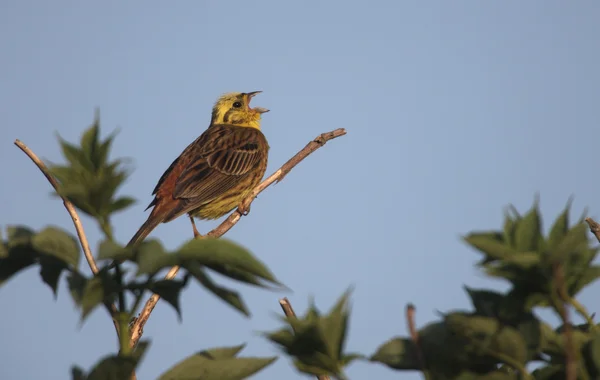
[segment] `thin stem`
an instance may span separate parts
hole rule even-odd
[[[585,319],[590,329],[590,330],[595,331],[597,328],[592,317],[589,315],[585,307],[574,298],[570,297],[569,297],[568,301],[570,305],[574,308],[581,317]]]
[[[406,317],[408,325],[408,329],[412,340],[415,346],[417,353],[418,362],[422,372],[425,380],[429,380],[429,374],[427,370],[424,357],[420,343],[419,338],[418,332],[416,328],[415,317],[415,312],[416,310],[414,304],[408,304],[406,307]]]
[[[99,223],[101,229],[107,240],[112,241],[114,241],[114,237],[111,224],[110,223],[108,218],[102,218],[102,219]]]
[[[93,274],[96,275],[99,271],[93,256],[82,224],[74,206],[68,199],[60,194],[58,190],[59,186],[58,182],[50,173],[49,169],[37,155],[21,141],[17,139],[14,144],[26,154],[38,168],[46,178],[59,196],[60,196],[67,211],[71,217],[87,262]],[[105,303],[105,306],[111,316],[116,331],[119,335],[119,324],[115,318],[117,312],[116,307],[112,304]]]
[[[300,151],[283,165],[274,173],[257,186],[251,194],[242,202],[241,206],[216,228],[209,232],[206,236],[216,238],[221,236],[231,229],[240,219],[242,215],[242,209],[247,211],[254,198],[272,184],[280,181],[297,165],[309,155],[319,148],[325,145],[328,141],[347,134],[344,128],[340,128],[335,130],[321,134],[311,141]],[[150,316],[160,297],[154,293],[147,301],[139,316],[132,327],[131,346],[134,347],[140,339],[143,332],[143,328]],[[173,279],[178,272],[180,267],[176,266],[171,268],[164,279]]]
[[[119,290],[118,295],[118,299],[119,311],[123,313],[124,312],[126,312],[125,291],[122,286],[123,282],[123,275],[120,264],[118,263],[117,263],[115,268],[116,274],[116,279]],[[119,330],[122,331],[124,330]]]
[[[120,335],[119,342],[120,354],[126,356],[131,354],[133,349],[129,346],[129,314],[123,312],[118,314],[119,327],[122,333]]]
[[[283,298],[279,300],[280,305],[284,313],[287,317],[295,317],[296,315],[291,305],[291,304],[287,298]],[[330,377],[326,375],[316,375],[317,380],[330,380]]]

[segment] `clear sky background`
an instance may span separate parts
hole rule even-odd
[[[252,210],[227,236],[244,245],[264,261],[294,293],[274,293],[238,285],[254,316],[248,320],[194,284],[182,294],[183,323],[179,324],[174,309],[160,302],[144,330],[153,343],[137,374],[140,379],[153,379],[181,358],[205,348],[248,343],[243,355],[272,356],[278,351],[256,333],[277,328],[278,297],[288,296],[297,312],[304,312],[311,295],[322,310],[328,310],[347,287],[355,285],[347,350],[370,354],[389,337],[407,334],[403,309],[408,301],[416,304],[419,327],[438,318],[435,312],[471,307],[461,286],[504,288],[502,283],[488,280],[473,265],[479,256],[460,241],[460,236],[474,229],[500,228],[503,208],[510,203],[525,212],[539,191],[546,228],[572,195],[574,219],[589,205],[591,217],[600,217],[598,154],[600,137],[600,2],[594,1],[294,1],[105,1],[101,2],[1,0],[0,5],[0,100],[1,224],[26,224],[38,229],[52,223],[73,231],[72,224],[61,202],[49,197],[50,187],[42,174],[12,143],[18,137],[44,159],[62,161],[55,132],[74,142],[92,121],[95,107],[100,107],[103,136],[121,127],[112,154],[133,158],[135,171],[120,193],[136,197],[140,202],[114,219],[117,238],[124,244],[147,217],[144,211],[157,180],[175,157],[209,125],[211,104],[223,92],[264,90],[252,103],[272,110],[263,117],[263,130],[271,144],[269,173],[276,169],[318,134],[343,126],[349,134],[331,142],[295,168],[283,182],[267,190],[253,203]],[[112,323],[100,308],[81,327],[63,279],[56,302],[34,268],[21,273],[0,289],[0,379],[65,379],[72,364],[88,369],[104,355],[117,351]],[[192,236],[187,217],[159,226],[152,235],[173,249]],[[355,363],[347,369],[350,379],[397,379],[399,374],[377,364]],[[283,357],[254,379],[302,379]],[[600,311],[597,284],[580,297],[592,311]],[[95,249],[101,236],[94,223],[86,217],[83,223]],[[199,228],[206,232],[218,223],[200,221]],[[419,379],[417,372],[402,378]]]

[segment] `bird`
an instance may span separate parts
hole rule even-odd
[[[209,127],[176,158],[160,178],[153,191],[154,198],[145,210],[154,207],[147,219],[127,244],[128,248],[140,243],[161,223],[167,223],[187,213],[192,225],[195,238],[202,237],[196,227],[194,219],[213,220],[225,215],[240,205],[261,181],[266,170],[268,159],[269,144],[261,129],[261,115],[270,110],[260,107],[251,108],[250,103],[253,97],[263,91],[256,91],[245,93],[234,92],[224,94],[214,103]]]

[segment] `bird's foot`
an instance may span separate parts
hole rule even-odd
[[[251,203],[247,202],[245,200],[239,203],[237,210],[238,212],[241,216],[246,216],[249,214],[251,205],[249,204]]]
[[[190,220],[193,228],[193,234],[195,239],[199,239],[205,237],[199,233],[195,224],[195,223],[194,219],[192,215],[189,215]]]

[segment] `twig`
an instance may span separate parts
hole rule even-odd
[[[408,329],[412,340],[415,346],[417,357],[418,362],[422,372],[425,379],[428,379],[428,375],[426,371],[426,367],[424,358],[420,344],[418,333],[416,328],[415,317],[415,306],[409,303],[406,307],[406,317],[408,325]]]
[[[560,300],[555,306],[563,323],[566,343],[565,346],[565,354],[566,380],[576,380],[577,376],[576,356],[571,325],[569,316],[568,303],[569,297],[566,289],[563,269],[562,264],[556,262],[553,266],[553,273],[556,287],[556,291]]]
[[[224,221],[205,236],[216,238],[220,237],[232,228],[241,219],[242,213],[241,209],[248,210],[248,208],[255,198],[259,194],[272,184],[276,182],[280,182],[294,167],[309,155],[319,148],[325,145],[328,141],[346,134],[346,129],[341,128],[321,134],[309,143],[300,151],[254,189],[254,190],[242,203],[242,209],[238,208]],[[143,328],[158,301],[160,296],[153,294],[148,300],[133,325],[131,331],[131,338],[130,342],[132,347],[136,346],[143,333]],[[164,279],[171,279],[175,277],[179,270],[179,266],[174,266],[169,271]]]
[[[98,269],[94,259],[86,236],[81,222],[75,208],[71,202],[58,193],[58,183],[54,177],[50,174],[49,170],[46,166],[37,156],[33,151],[27,147],[24,143],[17,139],[14,143],[19,148],[33,161],[62,199],[65,207],[72,219],[86,259],[90,268],[94,275],[98,273]]]
[[[85,233],[82,224],[74,206],[70,201],[59,193],[58,189],[59,185],[55,178],[51,175],[49,170],[45,164],[38,157],[35,153],[22,142],[18,139],[13,143],[20,149],[30,158],[43,174],[61,198],[65,207],[71,218],[75,227],[86,260],[93,274],[96,275],[99,271],[93,256]],[[116,307],[112,304],[105,303],[106,306],[113,320],[113,322],[118,336],[119,334],[119,326],[118,321],[114,318],[117,312]]]
[[[585,220],[589,227],[591,232],[595,235],[598,241],[600,242],[600,224],[593,220],[592,218],[588,217],[584,219]]]
[[[287,317],[295,317],[296,315],[287,297],[285,297],[281,299],[280,298],[279,302],[282,309],[284,313]],[[330,380],[330,377],[326,375],[318,375],[315,377],[319,380]]]

